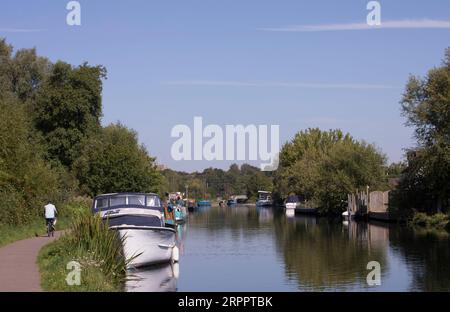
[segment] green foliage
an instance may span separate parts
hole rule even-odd
[[[168,169],[162,171],[164,176],[162,189],[166,192],[180,191],[184,191],[187,184],[189,191],[189,197],[198,199],[206,197],[211,198],[221,197],[226,198],[232,195],[246,195],[251,199],[256,199],[258,189],[272,191],[272,177],[267,173],[260,171],[260,169],[244,163],[240,168],[237,164],[232,164],[228,171],[214,168],[206,168],[202,173],[196,172],[192,173],[178,172]]]
[[[5,226],[31,223],[43,214],[43,205],[49,200],[55,203],[63,215],[68,217],[74,212],[69,201],[77,193],[93,195],[102,192],[133,191],[157,191],[160,183],[160,176],[154,167],[154,159],[150,157],[144,147],[138,144],[136,133],[120,125],[114,125],[103,129],[100,125],[102,110],[101,94],[102,90],[102,80],[106,78],[106,69],[101,66],[90,66],[86,63],[77,67],[63,62],[51,63],[48,59],[38,56],[35,49],[23,49],[13,53],[13,48],[0,38],[0,111],[2,118],[0,122],[0,224]],[[80,181],[83,188],[79,188]]]
[[[51,64],[48,59],[37,56],[35,49],[25,49],[19,50],[13,55],[13,48],[6,43],[5,39],[0,39],[0,94],[4,94],[8,93],[13,94],[22,102],[26,102],[32,100],[48,74],[51,68]]]
[[[354,192],[359,188],[369,187],[382,190],[386,188],[385,168],[385,157],[372,145],[356,141],[348,134],[344,134],[339,130],[322,131],[318,129],[307,129],[309,130],[298,132],[292,141],[284,145],[280,153],[280,164],[275,177],[275,189],[278,196],[282,198],[291,193],[299,194],[303,199],[316,205],[322,213],[336,213],[342,210],[348,193]]]
[[[21,224],[9,224],[5,222],[0,223],[0,246],[2,246],[15,241],[32,237],[36,235],[40,236],[45,235],[47,230],[45,222],[41,214],[40,216],[32,216],[24,221],[27,223]],[[84,214],[91,211],[90,210],[92,200],[90,198],[82,197],[75,197],[68,200],[64,203],[60,205],[57,205],[58,212],[56,230],[63,230],[69,227],[71,220],[75,215]],[[5,192],[3,199],[13,196],[16,193],[11,193]],[[10,205],[17,205],[14,207],[21,207],[16,203],[9,201],[5,202]],[[20,210],[13,210],[20,215]]]
[[[418,212],[420,213],[415,213],[412,219],[411,224],[417,226],[419,226],[427,228],[431,228],[442,229],[446,228],[450,220],[448,215],[442,213],[438,213],[433,215],[427,215],[426,213],[422,213]]]
[[[137,192],[158,192],[161,179],[160,173],[156,170],[155,159],[149,156],[144,146],[138,144],[137,133],[120,124],[115,124],[102,129],[99,134],[92,136],[84,142],[80,157],[76,161],[74,165],[74,170],[84,190],[91,195],[95,195],[103,193],[132,191]]]
[[[407,167],[407,164],[403,162],[398,162],[396,163],[392,163],[388,166],[387,171],[387,175],[391,178],[396,178],[401,177],[401,176],[405,171]]]
[[[33,107],[34,120],[37,128],[44,136],[51,158],[58,160],[65,166],[70,166],[79,155],[80,145],[83,140],[100,129],[100,120],[102,109],[101,101],[102,79],[106,77],[106,70],[101,66],[92,67],[86,63],[77,67],[73,67],[68,63],[58,62],[53,66],[50,74],[39,91]]]
[[[22,224],[35,217],[42,214],[43,203],[51,198],[57,200],[69,197],[74,186],[68,186],[64,189],[60,189],[59,181],[68,174],[65,170],[55,170],[45,163],[42,156],[43,152],[39,145],[35,144],[32,134],[32,129],[26,117],[25,108],[13,101],[0,99],[0,114],[6,118],[0,118],[0,222],[6,224]]]
[[[410,78],[401,102],[403,115],[407,118],[407,125],[414,127],[418,144],[418,148],[408,153],[408,166],[404,173],[400,188],[402,192],[402,208],[407,210],[413,208],[431,211],[441,211],[449,208],[450,204],[450,161],[450,47],[446,53],[446,58],[441,67],[435,68],[429,71],[427,76],[423,78],[415,77]]]
[[[115,291],[120,290],[122,282],[126,279],[126,270],[127,262],[122,250],[123,238],[120,237],[117,231],[112,231],[108,229],[108,225],[98,216],[94,216],[87,214],[79,214],[74,220],[67,234],[55,242],[43,248],[40,252],[38,259],[41,274],[42,286],[45,290],[52,291]],[[71,261],[76,261],[80,263],[81,267],[81,285],[68,286],[65,281],[67,275],[66,264]]]
[[[99,215],[81,214],[74,219],[68,234],[65,238],[72,247],[76,250],[84,250],[92,253],[95,260],[102,264],[101,265],[104,273],[114,279],[124,279],[126,275],[126,269],[127,263],[122,249],[124,238],[119,235],[118,231],[110,230],[108,224],[102,220]]]

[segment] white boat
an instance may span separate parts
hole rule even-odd
[[[342,216],[345,221],[349,221],[353,219],[354,219],[354,214],[350,213],[348,212],[350,211],[346,211],[342,213]]]
[[[118,193],[114,194],[106,194],[95,197],[93,207],[93,212],[99,215],[109,223],[110,229],[117,230],[124,239],[123,251],[130,267],[141,267],[153,264],[165,262],[176,262],[179,260],[178,249],[176,245],[176,232],[173,228],[165,227],[164,210],[160,199],[157,194],[147,193]]]
[[[272,206],[273,204],[272,198],[271,197],[271,193],[266,191],[258,191],[258,199],[256,203],[256,206]]]
[[[287,210],[291,210],[291,209],[295,211],[296,207],[297,209],[297,204],[299,201],[299,200],[298,196],[294,195],[289,195],[287,199],[285,205],[285,209]]]

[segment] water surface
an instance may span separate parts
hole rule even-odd
[[[181,262],[177,266],[164,265],[134,272],[139,278],[126,290],[159,291],[347,291],[450,291],[450,241],[447,236],[415,231],[402,226],[377,223],[354,223],[344,224],[339,220],[331,221],[327,219],[308,216],[286,217],[282,210],[241,206],[230,208],[213,207],[189,214],[187,222],[177,228]],[[375,260],[381,264],[381,286],[368,286],[366,280],[368,272],[367,263]]]

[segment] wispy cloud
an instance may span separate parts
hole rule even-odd
[[[47,30],[45,29],[22,28],[0,28],[0,33],[22,33],[39,32]]]
[[[201,86],[224,87],[275,87],[298,88],[323,89],[394,89],[399,87],[389,85],[375,84],[346,83],[316,83],[294,82],[258,82],[236,81],[225,81],[203,80],[185,80],[183,81],[171,81],[163,82],[164,85],[194,86]]]
[[[263,31],[284,32],[312,32],[335,31],[365,30],[388,29],[450,29],[450,21],[443,20],[421,19],[409,19],[405,20],[400,20],[382,21],[380,26],[371,26],[366,23],[355,23],[333,24],[303,25],[293,25],[284,27],[266,28],[258,28]]]

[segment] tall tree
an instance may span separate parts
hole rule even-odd
[[[101,94],[102,90],[102,79],[106,77],[106,69],[101,66],[90,66],[86,63],[77,67],[73,67],[69,64],[62,62],[57,62],[53,67],[49,77],[39,91],[33,110],[36,127],[43,135],[47,143],[49,154],[52,158],[57,160],[69,168],[80,153],[80,143],[87,137],[100,129],[100,118],[102,114]]]
[[[381,189],[387,187],[384,172],[386,158],[372,145],[354,140],[349,134],[345,134],[338,130],[322,131],[318,129],[309,129],[297,133],[292,141],[284,145],[280,153],[280,165],[275,176],[275,188],[277,197],[285,197],[291,193],[295,193],[319,208],[322,213],[335,213],[341,210],[348,193],[353,192],[359,188],[368,186]]]
[[[155,165],[155,158],[150,157],[145,147],[138,143],[137,133],[120,124],[113,124],[103,129],[99,134],[92,136],[84,142],[81,155],[74,164],[74,168],[76,175],[85,191],[92,195],[103,193],[132,191],[135,192],[160,192],[159,188],[161,180],[160,174]]]
[[[408,82],[401,102],[402,112],[407,120],[407,125],[414,127],[418,147],[409,152],[409,164],[402,182],[402,189],[412,196],[404,196],[417,199],[415,203],[410,202],[405,205],[423,206],[425,202],[430,200],[434,202],[437,210],[449,207],[450,195],[450,79],[450,48],[448,48],[442,66],[430,70],[424,78],[412,76]]]

